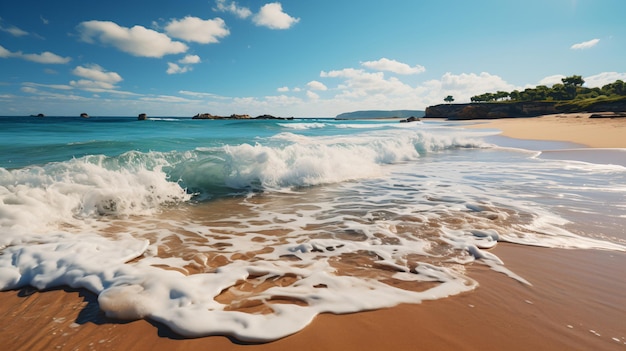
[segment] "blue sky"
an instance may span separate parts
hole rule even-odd
[[[322,117],[332,117],[343,112],[373,109],[420,109],[443,102],[444,97],[452,94],[457,102],[467,102],[473,95],[500,90],[510,91],[540,84],[552,85],[566,75],[582,75],[590,88],[626,78],[626,0],[474,0],[424,1],[412,0],[358,1],[314,0],[250,1],[210,0],[141,0],[100,2],[79,0],[3,1],[0,5],[0,115],[79,115],[82,111],[94,116],[135,116],[141,112],[153,116],[192,116],[197,113]]]

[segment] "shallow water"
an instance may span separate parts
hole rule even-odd
[[[401,124],[396,121],[345,121],[323,120],[269,121],[202,121],[165,118],[142,122],[122,118],[93,121],[45,118],[46,125],[5,118],[0,159],[0,247],[0,288],[12,290],[29,284],[41,289],[64,285],[86,288],[98,294],[100,307],[111,317],[126,319],[146,318],[164,323],[179,334],[192,337],[219,334],[233,335],[241,340],[268,341],[302,330],[319,312],[346,313],[443,298],[475,289],[478,284],[464,273],[471,264],[483,264],[503,274],[501,279],[514,279],[531,286],[532,281],[509,270],[489,249],[503,241],[530,246],[626,251],[626,169],[623,165],[558,158],[558,152],[542,153],[547,144],[530,147],[494,135],[492,130],[462,130],[453,123],[435,121]]]

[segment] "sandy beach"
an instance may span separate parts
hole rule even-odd
[[[468,128],[491,128],[501,130],[503,136],[529,140],[543,140],[572,142],[594,148],[626,148],[626,142],[625,133],[626,129],[626,118],[589,118],[592,113],[577,113],[573,114],[559,114],[528,118],[507,118],[484,121],[480,120],[468,121]]]
[[[95,295],[83,290],[56,290],[40,292],[30,288],[0,292],[0,339],[7,350],[272,350],[296,349],[301,350],[626,350],[626,272],[626,253],[610,251],[547,249],[501,243],[490,251],[505,261],[507,268],[529,281],[532,287],[505,277],[479,262],[469,265],[467,274],[481,285],[474,291],[444,299],[374,311],[343,315],[320,315],[306,328],[298,333],[270,343],[249,345],[224,336],[184,339],[174,334],[162,325],[143,320],[129,322],[107,319],[99,309]],[[474,123],[468,128],[493,128],[501,130],[505,136],[522,139],[568,141],[596,148],[626,148],[626,119],[589,119],[585,113],[520,119],[506,119]],[[611,235],[626,243],[624,228],[616,228]]]

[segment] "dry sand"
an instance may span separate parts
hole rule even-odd
[[[589,118],[590,113],[578,113],[576,114],[559,114],[528,118],[509,118],[490,120],[486,122],[482,120],[469,121],[467,128],[492,128],[502,130],[502,135],[514,138],[532,140],[546,140],[571,142],[595,148],[626,148],[626,118]]]
[[[100,311],[94,295],[85,291],[59,290],[40,292],[29,289],[0,292],[0,338],[6,350],[264,350],[596,350],[626,350],[626,253],[590,250],[567,250],[534,248],[502,243],[491,251],[502,258],[508,268],[531,282],[533,286],[526,286],[476,262],[468,268],[468,274],[481,284],[476,291],[437,301],[429,301],[416,305],[403,305],[393,308],[347,315],[320,315],[309,326],[299,333],[271,343],[256,345],[244,345],[222,336],[193,339],[181,339],[162,326],[146,321],[122,322],[106,319]],[[477,126],[502,129],[507,136],[532,139],[570,141],[596,147],[626,147],[626,140],[623,136],[626,120],[591,120],[581,116],[550,116],[541,118],[496,120]]]

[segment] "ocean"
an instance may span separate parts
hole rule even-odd
[[[319,119],[269,120],[193,120],[189,118],[152,118],[146,121],[117,117],[0,117],[0,291],[32,286],[39,289],[69,287],[86,289],[98,295],[98,304],[108,317],[127,320],[144,319],[162,323],[185,338],[227,334],[243,341],[266,342],[299,332],[320,313],[353,313],[469,293],[479,286],[466,272],[479,264],[501,273],[501,278],[532,286],[532,279],[513,272],[490,249],[503,242],[524,246],[563,249],[626,251],[626,165],[622,162],[613,163],[566,143],[516,141],[498,135],[498,130],[462,128],[464,123],[440,120],[400,123],[396,120],[347,120]]]

